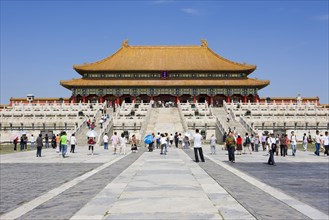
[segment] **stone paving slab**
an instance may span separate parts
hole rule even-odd
[[[320,210],[329,215],[329,169],[328,164],[318,163],[305,163],[300,162],[296,163],[278,163],[276,167],[266,167],[268,164],[250,163],[238,163],[234,164],[234,168],[239,170],[260,180],[268,185],[276,188],[287,194]]]
[[[255,219],[233,199],[214,181],[210,178],[201,184],[195,176],[204,174],[203,170],[189,159],[181,150],[175,149],[170,149],[167,155],[159,155],[159,150],[149,153],[144,153],[138,160],[122,173],[84,207],[71,218],[74,219],[173,219],[220,219],[227,217],[226,219]],[[213,191],[220,192],[228,196],[222,202],[230,204],[234,208],[229,211],[224,206],[220,206],[209,199],[208,193]],[[117,198],[108,200],[108,197]],[[128,181],[122,183],[123,179]],[[183,175],[182,171],[186,172]]]
[[[31,200],[54,188],[55,188],[70,180],[75,178],[101,165],[97,163],[81,164],[45,164],[41,163],[37,164],[31,163],[21,163],[19,164],[1,164],[0,169],[0,214],[10,211],[14,209],[22,204]]]
[[[95,174],[89,178],[85,180],[79,184],[67,190],[54,198],[39,206],[17,219],[69,219],[96,195],[110,182],[114,179],[124,170],[128,167],[141,156],[144,151],[144,148],[137,153],[130,154],[124,157],[115,163]],[[111,197],[107,198],[111,200]]]
[[[242,179],[238,176],[213,162],[207,159],[205,163],[198,163],[202,169],[203,169],[219,184],[234,198],[245,208],[253,215],[258,219],[310,219],[304,215],[268,194],[251,184]],[[194,160],[194,154],[193,150],[189,149],[184,151]],[[213,194],[214,198],[216,199],[217,194]],[[221,200],[220,196],[218,199]]]

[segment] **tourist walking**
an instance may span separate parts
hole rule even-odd
[[[239,133],[237,139],[236,137],[237,152],[238,152],[237,155],[241,155],[242,153],[242,141],[243,141]]]
[[[20,139],[20,151],[23,151],[24,147],[24,141],[23,134]]]
[[[13,141],[14,147],[14,151],[17,151],[18,137],[16,137]]]
[[[70,153],[75,153],[75,146],[77,145],[77,141],[75,135],[76,134],[72,134],[72,136],[70,138],[70,144],[71,146]]]
[[[27,148],[28,138],[26,134],[24,135],[23,136],[23,148],[26,152],[27,150]]]
[[[328,131],[326,131],[325,134],[324,138],[323,143],[325,150],[324,155],[325,155],[329,156],[329,138]]]
[[[280,136],[281,135],[277,134],[275,139],[276,143],[276,147],[277,145],[276,149],[275,154],[276,152],[276,156],[278,156],[278,153],[279,149],[278,149],[280,142]]]
[[[55,149],[57,145],[56,144],[56,135],[54,134],[52,135],[51,144],[53,149]]]
[[[198,153],[199,153],[201,161],[204,162],[205,162],[203,153],[202,148],[201,142],[202,140],[202,135],[199,134],[199,129],[196,129],[195,131],[196,133],[193,138],[194,142],[194,148],[195,162],[199,162]]]
[[[178,135],[178,144],[179,148],[182,148],[183,142],[183,138],[180,132]]]
[[[120,154],[121,154],[125,155],[126,153],[126,141],[127,143],[126,138],[124,134],[125,133],[121,133],[120,144]]]
[[[169,144],[170,148],[173,144],[174,142],[174,136],[171,134],[170,134],[169,138],[170,146]]]
[[[178,145],[179,139],[178,132],[175,132],[174,139],[176,149],[177,147],[178,149]]]
[[[56,148],[56,152],[59,152],[57,153],[61,152],[61,147],[60,140],[60,136],[58,133],[56,136],[56,142],[58,147],[58,151]]]
[[[136,153],[137,151],[137,139],[135,135],[136,134],[133,134],[131,140],[131,149],[132,153]]]
[[[166,138],[164,134],[161,134],[160,144],[161,150],[160,154],[162,155],[162,154],[166,155],[166,150],[165,150],[167,142],[166,143]]]
[[[168,147],[170,147],[169,137],[168,133],[165,133],[166,142],[165,149],[165,153],[169,152],[168,151]]]
[[[316,149],[314,153],[318,156],[320,155],[320,148],[321,140],[319,132],[319,130],[316,130],[315,141],[315,147]]]
[[[41,157],[41,150],[42,152],[43,143],[42,134],[39,134],[39,135],[36,140],[37,150],[36,157]]]
[[[274,153],[276,150],[276,141],[274,137],[274,136],[273,132],[268,139],[267,141],[269,148],[269,154],[270,154],[268,162],[269,165],[275,165],[274,157]]]
[[[244,148],[244,154],[246,154],[246,149],[248,149],[250,155],[251,154],[252,154],[250,146],[251,145],[251,141],[249,136],[247,132],[245,135],[243,146]]]
[[[254,134],[251,134],[250,141],[252,142],[250,143],[252,151],[255,151],[254,146],[255,139]]]
[[[188,149],[190,145],[189,141],[189,137],[186,135],[185,134],[183,141],[183,143],[182,144],[184,149]]]
[[[264,134],[262,134],[261,139],[262,147],[264,152],[266,149],[266,142],[267,136]]]
[[[290,142],[292,152],[292,156],[295,156],[296,152],[297,144],[297,139],[295,133],[294,135],[294,131],[291,131]]]
[[[283,133],[280,138],[279,140],[280,144],[280,155],[284,157],[286,156],[286,151],[287,145],[286,134]]]
[[[103,136],[104,150],[108,150],[108,142],[109,138],[106,132],[104,136]]]
[[[95,139],[95,137],[88,137],[88,143],[87,141],[88,145],[88,150],[90,151],[91,149],[91,155],[94,155],[94,146],[96,142]]]
[[[61,146],[62,150],[61,148],[62,152],[61,150],[62,154],[62,156],[64,159],[67,152],[67,136],[66,132],[63,132],[60,138]]]
[[[260,135],[256,135],[254,139],[255,152],[258,152],[259,148],[260,141],[259,136]]]
[[[307,133],[304,133],[303,138],[303,147],[304,151],[307,151],[308,138],[306,134]]]
[[[45,141],[45,147],[48,148],[49,148],[49,139],[48,134],[45,134],[45,139],[44,137]]]
[[[155,137],[154,133],[152,133],[152,141],[153,142],[149,143],[148,147],[148,151],[151,152],[153,151],[154,147],[153,148]]]
[[[210,139],[210,142],[211,154],[216,154],[216,142],[217,140],[214,134],[213,133]]]
[[[287,134],[285,134],[286,143],[285,141],[286,145],[285,143],[285,154],[287,157],[288,153],[288,146],[290,143],[290,141]]]
[[[33,134],[31,134],[30,146],[30,150],[33,150],[34,148],[35,140],[35,136],[34,138]]]
[[[159,149],[161,144],[160,143],[161,141],[161,137],[160,132],[158,132],[156,138],[156,148]]]
[[[119,137],[117,136],[117,132],[114,132],[114,134],[111,138],[113,150],[113,154],[116,154],[117,149],[119,142]]]
[[[225,141],[228,152],[228,157],[230,162],[235,163],[235,157],[234,153],[236,144],[236,141],[233,133],[231,132],[229,132],[229,136],[225,139],[227,140]]]

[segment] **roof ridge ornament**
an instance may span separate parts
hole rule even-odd
[[[126,40],[123,41],[122,46],[123,47],[128,47],[129,46],[129,42],[127,38]]]
[[[208,47],[208,43],[205,39],[201,39],[201,46],[204,47]]]

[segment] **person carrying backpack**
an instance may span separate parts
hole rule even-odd
[[[245,135],[243,146],[244,146],[244,154],[246,154],[246,149],[248,149],[249,153],[252,154],[250,144],[251,146],[251,141],[249,136],[247,132]]]
[[[230,132],[228,137],[226,139],[226,144],[228,152],[229,161],[233,163],[235,163],[235,157],[234,153],[236,144],[236,141],[232,132]]]

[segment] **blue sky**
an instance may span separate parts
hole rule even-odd
[[[206,39],[210,48],[223,57],[238,62],[257,65],[257,69],[248,77],[271,80],[271,85],[259,91],[260,97],[275,96],[289,96],[296,97],[298,93],[306,97],[320,96],[320,103],[329,103],[328,98],[328,27],[329,16],[328,1],[213,1],[70,1],[1,1],[1,104],[8,104],[10,97],[25,97],[29,92],[38,97],[69,97],[71,92],[58,84],[60,80],[81,77],[71,68],[75,64],[98,61],[110,55],[120,48],[124,39],[129,39],[130,45],[200,45],[200,39]]]

